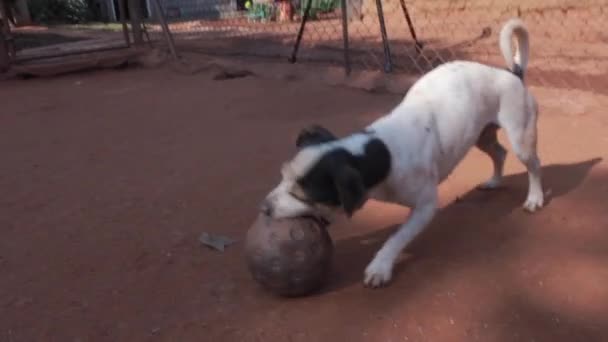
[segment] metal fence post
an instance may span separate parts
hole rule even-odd
[[[9,68],[11,61],[11,55],[9,46],[10,32],[10,28],[8,10],[8,2],[5,0],[0,0],[0,72],[4,72]]]
[[[347,2],[349,0],[341,0],[342,16],[343,43],[344,57],[344,65],[346,76],[350,75],[351,69],[350,61],[349,44],[348,25]]]
[[[120,18],[119,18],[122,25],[122,28],[125,41],[127,47],[130,47],[131,43],[130,42],[129,29],[127,24],[126,13],[127,9],[126,2],[128,0],[119,0],[119,10]]]
[[[178,54],[177,54],[173,38],[168,26],[165,15],[160,4],[160,0],[153,0],[155,11],[157,13],[157,17],[162,27],[163,33],[167,42],[171,54],[174,60],[178,60]]]
[[[312,4],[312,0],[308,0],[308,2],[307,2],[302,20],[293,49],[292,53],[289,59],[290,64],[291,63],[296,63],[297,59],[297,55],[305,27],[306,23],[308,19]]]
[[[140,4],[139,0],[127,0],[127,3],[129,12],[129,16],[131,24],[131,28],[133,36],[134,45],[138,46],[144,44],[142,28],[141,26],[142,22],[142,13]]]
[[[392,71],[392,61],[389,43],[388,41],[386,28],[385,23],[383,10],[381,0],[376,0],[376,3],[382,39],[384,50],[384,55],[385,61],[384,70],[388,73]]]
[[[4,72],[7,71],[10,65],[10,59],[8,45],[4,34],[4,30],[0,28],[0,72]]]
[[[410,32],[411,36],[415,43],[416,51],[421,54],[423,48],[423,44],[422,43],[418,41],[416,33],[408,10],[405,3],[405,0],[400,0],[401,7],[408,25]]]

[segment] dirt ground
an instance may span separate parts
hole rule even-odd
[[[534,88],[541,105],[539,150],[544,166],[545,187],[553,196],[545,210],[531,216],[520,209],[526,194],[527,175],[511,153],[506,164],[506,189],[490,193],[474,191],[475,185],[490,176],[491,161],[474,150],[441,187],[442,210],[429,228],[407,250],[390,287],[373,291],[362,286],[363,270],[385,237],[408,214],[405,208],[372,202],[350,222],[340,222],[330,230],[336,246],[333,272],[326,288],[319,294],[297,299],[276,298],[256,286],[245,267],[242,240],[263,195],[279,180],[279,165],[294,152],[293,140],[301,127],[318,122],[343,135],[360,128],[398,104],[401,96],[334,87],[303,81],[283,81],[252,77],[214,82],[203,74],[184,75],[163,69],[110,71],[0,83],[0,192],[0,341],[385,341],[608,341],[608,215],[603,214],[608,196],[608,118],[604,115],[608,99],[588,92]],[[202,247],[197,238],[204,230],[240,239],[223,253]]]

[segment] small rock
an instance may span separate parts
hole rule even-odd
[[[223,252],[226,247],[236,242],[236,240],[225,236],[217,235],[209,233],[204,232],[200,235],[199,240],[202,244],[206,246],[214,249],[218,251]]]

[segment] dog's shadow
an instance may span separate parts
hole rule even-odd
[[[394,277],[399,279],[399,274],[417,260],[429,257],[449,260],[453,258],[479,258],[489,254],[506,239],[515,238],[518,230],[495,230],[496,223],[504,219],[515,210],[522,210],[522,205],[527,193],[528,179],[527,173],[520,173],[504,177],[504,187],[498,190],[490,191],[471,190],[443,209],[439,211],[432,223],[407,249],[406,253],[415,256],[406,262],[397,264],[394,271]],[[396,227],[391,226],[372,233],[336,241],[333,271],[324,292],[333,292],[362,282],[364,269],[371,260],[375,253]],[[547,193],[547,207],[551,199],[565,195],[578,187],[588,175],[592,168],[602,160],[601,157],[572,164],[556,164],[543,167],[543,184]]]

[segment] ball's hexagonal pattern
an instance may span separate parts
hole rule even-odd
[[[255,280],[274,293],[285,296],[299,296],[307,294],[320,288],[326,279],[331,266],[331,261],[333,253],[333,244],[325,225],[312,218],[297,218],[274,220],[264,215],[260,214],[247,233],[245,250],[249,269]]]

